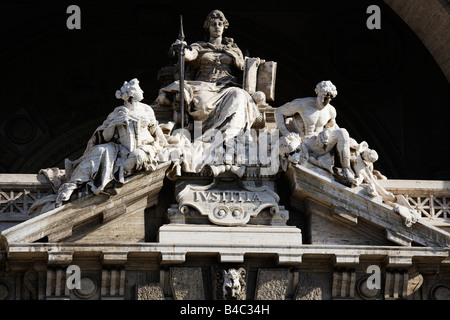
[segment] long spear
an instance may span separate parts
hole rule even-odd
[[[180,41],[179,60],[179,90],[180,94],[181,124],[181,128],[184,128],[184,91],[185,61],[184,59],[185,55],[184,51],[185,47],[184,42],[185,35],[184,37],[183,24],[182,15],[180,15],[180,26],[179,37],[178,37]]]

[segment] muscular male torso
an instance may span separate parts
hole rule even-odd
[[[296,110],[295,111],[294,120],[294,124],[299,131],[305,136],[315,135],[319,133],[323,130],[325,126],[334,126],[334,120],[336,116],[336,110],[332,105],[328,104],[322,109],[318,109],[317,104],[317,98],[307,98],[305,99],[300,99],[303,101],[295,101],[292,111]]]

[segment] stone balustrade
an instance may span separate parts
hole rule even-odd
[[[29,219],[28,210],[34,202],[53,192],[51,185],[44,175],[40,174],[0,174],[0,231],[4,230],[17,224]]]
[[[416,209],[421,215],[424,220],[430,224],[448,231],[450,230],[450,181],[430,180],[383,180],[379,182],[385,189],[397,195],[402,195],[406,198],[410,205]]]

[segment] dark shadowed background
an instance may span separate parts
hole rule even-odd
[[[93,131],[120,102],[113,93],[125,82],[137,76],[144,91],[145,103],[151,104],[158,95],[157,72],[169,63],[168,48],[178,36],[179,16],[183,15],[185,36],[188,43],[204,39],[203,23],[207,13],[214,9],[222,10],[231,24],[224,36],[232,37],[241,49],[250,56],[276,61],[278,65],[275,100],[271,105],[277,107],[296,98],[314,96],[315,85],[322,80],[330,80],[337,86],[338,96],[332,102],[338,111],[337,123],[348,130],[358,142],[365,140],[381,156],[374,166],[390,179],[435,179],[450,180],[450,128],[449,83],[437,64],[419,39],[396,13],[380,0],[337,1],[333,0],[256,2],[252,1],[153,1],[135,0],[104,2],[86,1],[16,1],[1,2],[0,55],[1,84],[0,117],[0,173],[37,173],[39,169],[56,166],[64,169],[64,158],[76,159],[81,155]],[[66,27],[67,7],[76,3],[81,9],[81,30],[70,30]],[[367,7],[376,3],[381,9],[381,30],[370,30],[366,27]]]

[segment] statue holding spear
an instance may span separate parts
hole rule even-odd
[[[160,105],[176,105],[177,101],[174,97],[180,98],[181,116],[181,127],[185,130],[185,110],[194,121],[201,122],[201,136],[195,139],[204,146],[201,163],[185,170],[189,172],[199,172],[204,167],[211,164],[209,158],[228,167],[237,164],[236,140],[242,138],[244,133],[251,128],[253,124],[260,114],[257,104],[250,94],[243,88],[240,79],[245,63],[244,55],[232,38],[222,36],[230,24],[221,10],[213,10],[206,17],[203,27],[209,36],[207,41],[197,41],[188,46],[184,40],[182,17],[180,17],[180,30],[178,39],[173,43],[171,50],[172,54],[178,53],[178,68],[177,73],[179,79],[160,89],[156,103]],[[189,65],[189,79],[185,79],[186,72],[185,63]],[[200,155],[195,150],[193,154]]]
[[[185,110],[184,103],[184,90],[185,68],[185,48],[189,48],[184,40],[185,38],[183,27],[183,22],[182,15],[180,15],[180,27],[179,34],[178,38],[171,48],[171,54],[175,56],[175,51],[178,51],[178,59],[179,71],[178,69],[179,77],[179,84],[180,102],[181,124],[180,123],[181,128],[184,128],[184,108]]]

